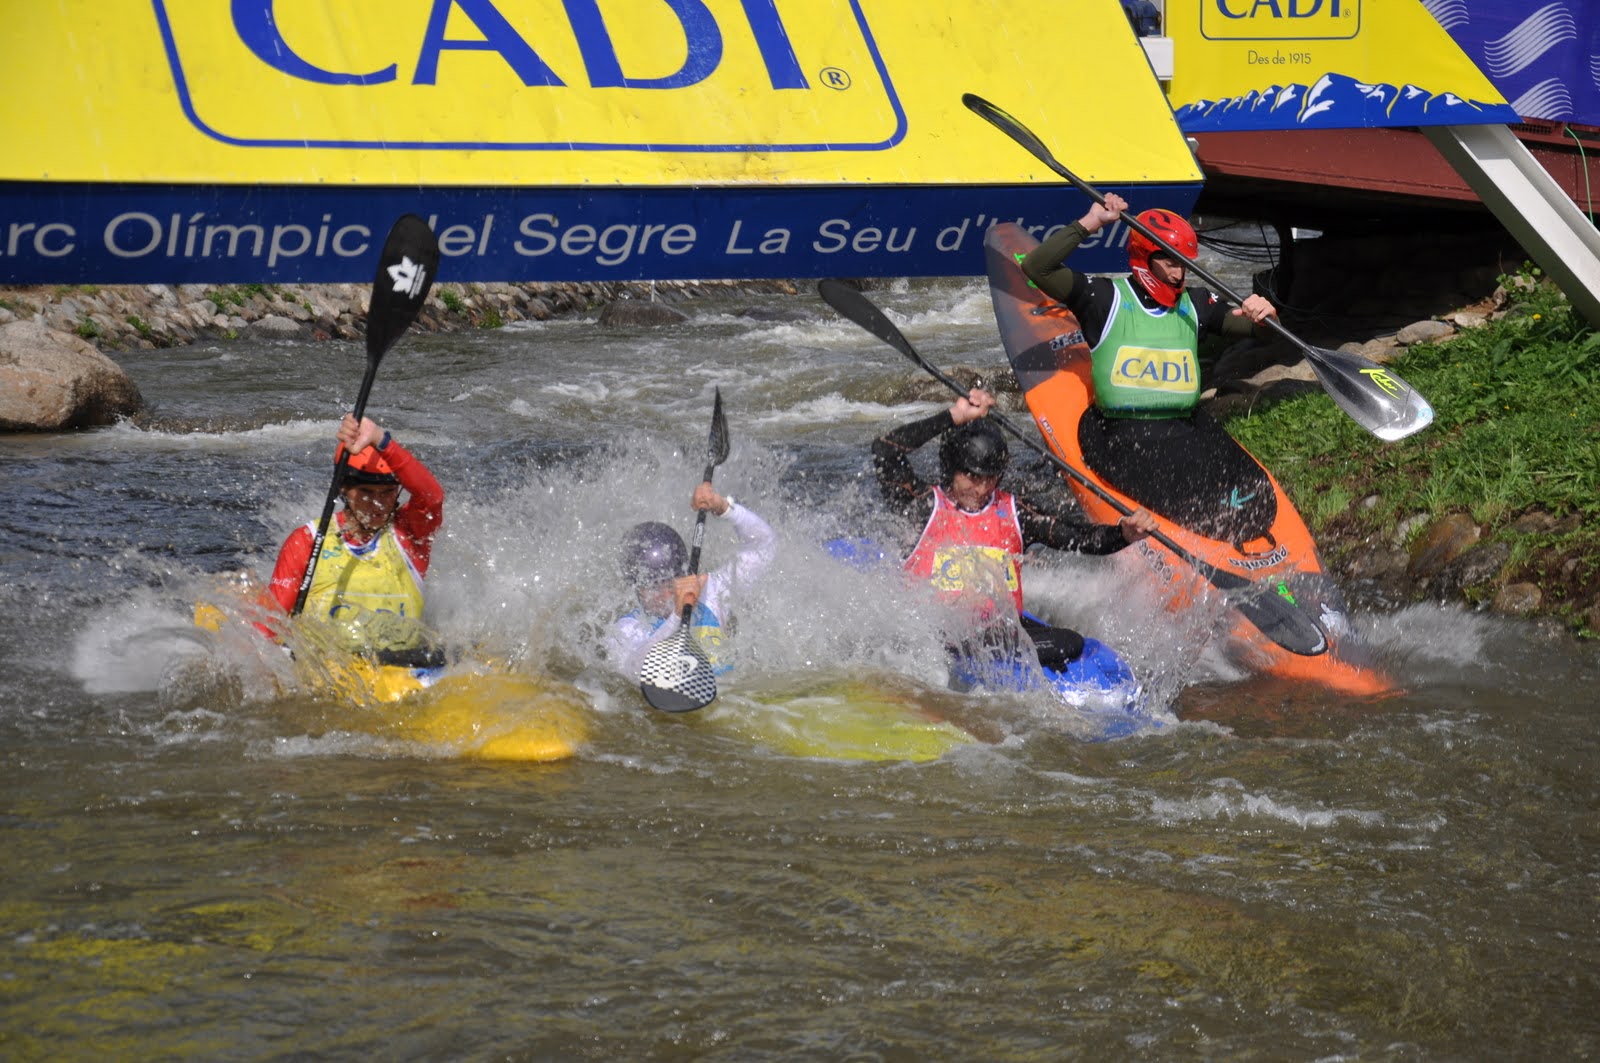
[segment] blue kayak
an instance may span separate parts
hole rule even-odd
[[[1113,648],[1096,639],[1085,636],[1082,654],[1057,668],[1046,667],[1032,659],[952,658],[949,686],[960,693],[978,690],[1024,693],[1047,690],[1091,724],[1090,741],[1104,741],[1164,726],[1164,720],[1150,711],[1144,691],[1129,665]],[[824,545],[831,557],[853,567],[865,568],[898,563],[870,538],[842,537],[830,540]]]

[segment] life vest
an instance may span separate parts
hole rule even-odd
[[[1020,615],[1023,599],[1018,560],[1025,548],[1012,494],[997,490],[986,507],[974,514],[962,510],[938,487],[933,487],[934,505],[926,527],[904,564],[906,572],[930,582],[945,600],[971,603],[984,621],[997,614],[997,598],[1009,592],[1015,613]]]
[[[690,620],[690,633],[705,653],[712,666],[714,674],[722,675],[732,670],[732,665],[720,661],[719,652],[724,636],[724,629],[717,614],[702,602],[696,602]],[[639,620],[652,619],[651,631],[657,631],[669,618],[646,613],[642,610],[634,609],[624,617]]]
[[[1198,403],[1200,392],[1198,361],[1198,322],[1192,301],[1185,290],[1174,308],[1151,311],[1139,301],[1126,277],[1113,278],[1115,297],[1102,336],[1090,353],[1096,407],[1109,416],[1158,418],[1188,415]]]
[[[420,644],[424,629],[420,625],[424,602],[422,579],[399,542],[391,524],[362,547],[352,547],[339,532],[325,537],[306,601],[305,614],[331,622],[345,648],[355,653],[376,649],[408,649]],[[365,630],[375,615],[380,621],[384,614],[411,622],[404,624],[377,625],[394,634],[383,639],[383,645],[374,645]]]

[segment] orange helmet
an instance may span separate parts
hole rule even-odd
[[[1181,288],[1161,282],[1149,268],[1149,259],[1154,254],[1165,254],[1165,250],[1136,230],[1129,234],[1128,247],[1131,272],[1158,303],[1169,308],[1175,306],[1181,293]],[[1192,260],[1198,256],[1198,241],[1195,231],[1185,219],[1175,213],[1162,209],[1150,209],[1137,215],[1137,220],[1161,238],[1185,259]]]
[[[341,487],[399,484],[399,480],[393,469],[384,458],[376,446],[370,446],[351,457],[341,482]],[[341,444],[336,448],[335,459],[336,467],[345,454],[345,447]]]

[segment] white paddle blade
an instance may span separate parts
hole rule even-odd
[[[716,676],[709,659],[687,628],[664,640],[649,651],[641,665],[640,674],[641,693],[650,707],[667,712],[682,712],[698,710],[710,704],[717,696]]]
[[[1434,419],[1433,407],[1396,372],[1353,353],[1303,345],[1308,360],[1324,389],[1341,409],[1364,428],[1386,443],[1399,440],[1426,428]]]

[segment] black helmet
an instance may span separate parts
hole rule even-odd
[[[998,428],[982,419],[969,422],[946,433],[940,445],[940,463],[942,480],[947,486],[958,471],[981,476],[1000,475],[1006,470],[1009,457],[1007,443]]]
[[[667,524],[652,521],[638,524],[627,533],[622,543],[621,562],[624,578],[635,587],[652,584],[686,574],[688,565],[688,552],[685,542],[676,530]]]

